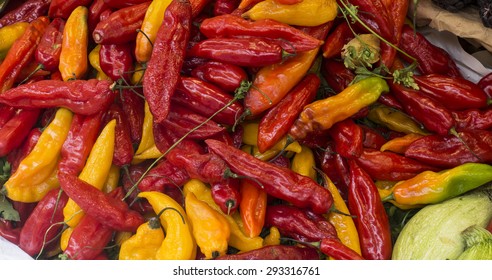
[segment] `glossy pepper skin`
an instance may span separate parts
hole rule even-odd
[[[7,104],[11,106],[25,108],[40,108],[63,107],[68,108],[74,113],[85,115],[91,115],[109,108],[109,106],[114,100],[117,94],[111,88],[111,81],[91,79],[89,80],[78,80],[67,82],[56,80],[42,80],[28,84],[24,84],[11,89],[0,95],[0,103]]]
[[[153,217],[143,224],[137,229],[136,233],[122,243],[120,249],[118,257],[119,260],[156,260],[156,256],[157,252],[165,238],[163,230],[161,229],[161,225],[157,217]]]
[[[397,203],[406,205],[427,204],[438,203],[445,200],[459,195],[468,191],[476,188],[492,180],[492,166],[481,163],[466,163],[456,167],[439,172],[425,171],[407,180],[396,183],[391,196]]]
[[[335,151],[342,156],[346,158],[356,158],[361,155],[363,150],[364,132],[362,128],[349,118],[339,122],[335,123],[328,131],[334,143]]]
[[[40,128],[35,127],[31,129],[31,130],[20,146],[11,152],[7,156],[7,160],[10,164],[10,170],[11,174],[15,172],[19,164],[32,150],[36,144],[42,132]]]
[[[84,79],[88,70],[88,40],[89,38],[87,21],[88,13],[88,8],[84,6],[79,6],[70,13],[70,15],[66,21],[63,31],[59,66],[58,68],[64,81],[71,79]]]
[[[219,257],[217,260],[319,260],[320,257],[316,249],[312,247],[304,247],[285,245],[270,245],[264,247],[246,252],[242,252],[237,254],[231,254]]]
[[[106,4],[104,0],[93,0],[89,7],[88,18],[88,25],[90,37],[92,37],[92,33],[97,25],[101,19],[101,14],[102,14],[106,11],[111,11],[111,8]]]
[[[15,227],[11,221],[2,219],[0,219],[0,236],[4,238],[13,244],[17,245],[19,241],[19,239],[21,228]]]
[[[23,139],[25,139],[29,133],[31,129],[37,122],[41,112],[41,110],[37,109],[16,109],[14,114],[0,129],[0,157],[6,156],[15,149],[21,146]]]
[[[290,135],[296,139],[300,139],[305,138],[308,133],[318,129],[326,130],[332,127],[335,123],[351,117],[361,109],[375,102],[382,93],[389,91],[388,83],[380,78],[375,77],[364,79],[348,87],[338,94],[321,100],[316,101],[304,107],[301,113],[290,130]]]
[[[453,111],[452,114],[457,129],[468,129],[489,130],[492,126],[492,107],[488,107],[482,110],[478,109],[472,109],[461,111]]]
[[[130,82],[130,75],[134,68],[133,54],[133,49],[130,44],[102,44],[99,51],[99,55],[100,65],[103,72],[114,81],[117,81],[123,79],[123,81]]]
[[[191,5],[189,1],[185,0],[173,0],[166,10],[163,22],[159,29],[155,42],[154,42],[152,55],[147,65],[146,71],[144,75],[143,84],[144,95],[149,105],[151,111],[154,117],[154,122],[161,123],[167,118],[170,110],[170,104],[171,98],[179,82],[180,72],[185,56],[190,34],[191,24]],[[167,83],[161,83],[164,79]]]
[[[52,72],[58,70],[60,59],[63,32],[65,25],[65,21],[61,18],[54,18],[51,22],[46,28],[44,33],[36,49],[35,56],[36,62],[40,63],[43,69]]]
[[[280,139],[286,135],[300,113],[303,107],[307,105],[313,101],[320,84],[320,79],[314,74],[307,74],[280,102],[269,110],[261,119],[258,126],[258,136],[257,143],[259,151],[263,153],[274,146]]]
[[[40,17],[45,15],[49,8],[51,0],[28,0],[23,3],[16,8],[3,15],[0,19],[0,28],[17,22],[31,22]]]
[[[342,91],[349,86],[355,77],[355,75],[350,69],[346,68],[343,62],[333,59],[323,59],[322,64],[322,69],[321,73],[330,87],[337,93]]]
[[[489,99],[492,99],[492,73],[489,73],[481,78],[478,82],[477,84],[486,94]]]
[[[327,37],[323,44],[322,49],[321,48],[323,57],[327,59],[332,58],[339,58],[342,50],[343,46],[351,40],[354,36],[347,22],[343,21],[335,27],[335,28]]]
[[[353,160],[348,160],[350,169],[350,180],[348,196],[348,206],[351,214],[356,216],[355,222],[359,236],[362,255],[365,259],[380,260],[390,259],[392,250],[391,232],[388,218],[376,187],[371,177]]]
[[[425,135],[429,133],[422,129],[420,124],[415,121],[409,116],[403,112],[395,108],[383,105],[379,105],[381,106],[376,106],[370,109],[367,118],[372,121],[376,123],[384,126],[392,130],[408,134],[411,133]]]
[[[68,196],[59,189],[53,189],[38,203],[23,226],[20,234],[18,246],[27,253],[32,256],[39,255],[43,250],[47,250],[52,246],[53,242],[57,240],[57,236],[62,227],[63,215],[62,210],[68,200]]]
[[[105,122],[108,122],[112,120],[116,120],[116,125],[115,132],[113,162],[116,166],[123,167],[121,166],[129,165],[132,161],[134,153],[132,142],[130,129],[128,117],[123,110],[117,103],[113,103],[104,116]]]
[[[237,179],[228,178],[228,179],[218,182],[212,183],[210,187],[212,196],[217,205],[221,208],[222,212],[228,214],[234,213],[238,208],[240,204],[242,198],[240,193],[239,180]]]
[[[124,44],[136,39],[137,34],[136,30],[140,28],[145,15],[145,13],[151,2],[152,1],[140,1],[139,5],[125,7],[117,10],[109,14],[109,16],[98,23],[91,34],[93,39],[96,44]]]
[[[57,18],[68,19],[71,13],[79,6],[84,6],[88,7],[90,3],[91,5],[92,0],[51,0],[50,6],[48,12],[48,16],[51,18]]]
[[[28,65],[30,61],[34,56],[36,48],[39,43],[44,32],[49,23],[49,19],[45,16],[41,16],[33,20],[19,39],[15,41],[13,45],[10,48],[5,58],[0,65],[0,93],[5,93],[8,89],[12,88],[16,80],[21,74],[21,70]]]
[[[358,253],[345,245],[335,238],[323,238],[319,243],[319,248],[322,253],[336,260],[364,260],[364,258]]]
[[[248,80],[248,76],[246,72],[243,68],[231,63],[224,63],[216,61],[208,61],[192,69],[191,76],[213,84],[223,90],[227,92],[234,92],[237,88],[241,86],[241,82]]]
[[[298,207],[309,208],[318,214],[326,213],[330,209],[332,202],[331,194],[310,178],[300,175],[287,168],[282,168],[260,160],[249,154],[216,140],[209,139],[205,141],[210,151],[217,155],[225,161],[230,169],[238,175],[247,176],[255,179],[263,185],[262,188],[270,195],[287,201]]]
[[[0,28],[0,36],[2,39],[0,42],[0,59],[4,59],[9,50],[17,39],[21,37],[29,25],[29,23],[25,22],[17,22],[19,23],[14,23]]]
[[[243,223],[243,227],[245,234],[249,237],[254,237],[259,236],[262,230],[265,223],[265,217],[267,206],[268,201],[268,197],[267,193],[263,190],[257,184],[252,181],[245,179],[241,179],[239,189],[241,196],[241,200],[239,206],[239,212]]]
[[[156,191],[163,192],[167,186],[178,187],[184,185],[190,178],[188,174],[185,170],[174,165],[169,161],[164,159],[160,161],[153,167],[149,171],[146,176],[142,179],[138,185],[139,191]]]

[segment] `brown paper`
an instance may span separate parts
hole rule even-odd
[[[429,0],[419,0],[417,5],[416,18],[415,18],[417,27],[425,26],[429,26],[439,31],[449,31],[457,36],[477,43],[481,45],[489,51],[492,52],[492,28],[488,28],[483,25],[479,15],[478,8],[474,6],[470,6],[462,11],[456,13],[452,13],[438,7]],[[413,0],[410,0],[409,18],[413,18],[414,8]]]

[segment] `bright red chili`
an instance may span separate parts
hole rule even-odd
[[[238,209],[241,199],[241,195],[239,191],[239,180],[237,179],[230,178],[217,182],[212,183],[210,186],[212,197],[215,203],[219,206],[223,213],[228,214],[228,215],[234,213]]]
[[[50,6],[48,12],[48,16],[51,18],[61,18],[66,20],[69,17],[73,10],[79,6],[87,6],[92,3],[92,0],[51,0]]]
[[[134,68],[133,49],[129,42],[124,44],[102,44],[99,52],[99,56],[100,66],[103,72],[114,81],[117,81],[123,79],[123,82],[130,83],[131,75]]]
[[[23,3],[14,9],[3,15],[0,19],[0,28],[17,22],[31,22],[40,17],[46,15],[50,5],[51,0],[28,0]]]
[[[21,146],[24,139],[27,137],[31,130],[37,122],[41,112],[39,109],[17,109],[15,114],[5,125],[0,128],[0,158],[7,155],[16,148]]]
[[[332,138],[334,142],[335,150],[337,153],[346,158],[357,158],[363,153],[364,130],[350,118],[334,124],[328,131]]]
[[[65,25],[65,21],[61,18],[54,18],[51,22],[46,28],[36,49],[35,56],[35,60],[42,65],[42,69],[52,72],[57,70],[59,65],[61,51],[61,47],[63,31]]]
[[[224,63],[216,61],[208,61],[192,69],[191,76],[198,78],[204,81],[209,82],[228,92],[234,92],[241,84],[241,82],[248,80],[248,76],[246,72],[243,68],[231,63]]]
[[[113,119],[117,120],[116,121],[115,136],[115,142],[113,158],[113,164],[120,167],[125,166],[130,164],[133,158],[134,152],[130,131],[130,129],[128,117],[123,110],[117,103],[113,103],[110,107],[106,112],[104,118],[104,123],[107,123]]]

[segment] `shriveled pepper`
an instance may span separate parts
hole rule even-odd
[[[128,117],[123,110],[118,104],[113,103],[106,113],[104,118],[104,122],[108,122],[112,120],[116,121],[115,135],[114,152],[112,159],[114,164],[121,167],[127,165],[129,165],[132,161],[134,153],[131,137]]]
[[[217,205],[220,207],[222,212],[228,214],[234,213],[238,208],[242,199],[241,197],[239,180],[237,179],[228,178],[228,179],[221,181],[212,183],[210,187],[211,189],[212,196]]]
[[[192,228],[188,217],[184,209],[176,201],[166,194],[158,192],[140,192],[137,197],[146,199],[152,206],[156,214],[159,214],[159,218],[161,223],[164,228],[165,236],[164,240],[161,244],[156,254],[156,259],[179,260],[190,260],[195,259],[196,253],[196,242],[193,237]]]
[[[121,244],[118,258],[121,260],[156,260],[157,251],[158,251],[165,237],[158,217],[152,217],[138,228],[136,233],[126,240]]]
[[[102,44],[99,53],[99,58],[100,64],[102,71],[114,81],[123,80],[123,82],[129,83],[131,76],[130,76],[134,66],[133,59],[133,50],[132,46],[128,43],[124,44]]]
[[[393,200],[398,203],[404,205],[427,204],[439,203],[447,199],[452,198],[478,187],[492,180],[492,166],[487,164],[477,163],[466,163],[456,167],[438,172],[429,171],[425,171],[407,180],[396,183],[392,193],[387,199]]]
[[[362,152],[364,139],[365,137],[364,130],[350,118],[348,118],[334,124],[328,131],[328,132],[333,140],[335,151],[339,154],[345,158],[355,158],[359,157]]]
[[[20,38],[25,31],[29,25],[29,23],[25,22],[17,22],[19,23],[14,23],[0,28],[0,60],[3,60],[7,54],[9,50],[17,39]]]
[[[7,13],[3,15],[0,20],[0,28],[17,22],[26,22],[30,23],[40,17],[45,16],[49,8],[51,0],[28,0],[23,3]]]
[[[361,109],[375,102],[382,93],[389,91],[389,87],[385,80],[377,77],[371,77],[362,80],[348,87],[338,94],[321,100],[316,101],[304,107],[300,115],[290,130],[290,135],[296,139],[300,139],[305,138],[308,133],[318,129],[325,130],[329,129],[336,122],[346,119],[355,114]]]
[[[305,247],[289,245],[284,245],[281,244],[277,245],[270,245],[246,252],[241,252],[237,254],[231,254],[227,255],[217,258],[217,260],[319,260],[320,257],[316,249],[312,247]]]
[[[87,22],[88,12],[88,8],[84,6],[79,6],[72,11],[65,24],[63,31],[61,51],[60,55],[59,70],[62,75],[63,80],[66,81],[70,79],[83,79],[87,73],[88,69],[88,61],[87,57],[88,47],[88,27]]]
[[[47,186],[42,184],[50,180],[56,172],[57,163],[63,143],[67,137],[72,119],[73,113],[65,108],[58,109],[54,118],[50,124],[46,127],[32,151],[21,162],[15,173],[11,175],[8,181],[4,184],[7,191],[7,196],[13,200],[24,202],[35,202],[41,200],[51,189]]]
[[[228,241],[230,237],[230,230],[229,225],[225,217],[211,207],[206,202],[199,200],[191,191],[185,195],[185,209],[192,226],[194,237],[198,246],[207,259],[212,259],[224,255],[227,251],[228,245]]]
[[[325,23],[334,20],[337,15],[337,4],[335,0],[324,0],[320,1],[316,0],[304,0],[298,3],[290,5],[282,4],[277,3],[275,0],[266,0],[258,3],[241,15],[242,17],[249,18],[253,20],[256,20],[268,18],[277,20],[277,21],[291,25],[308,26],[317,26]]]
[[[65,21],[60,18],[54,18],[51,22],[46,28],[44,33],[36,49],[35,56],[35,61],[40,64],[41,69],[46,70],[52,72],[58,70],[60,58],[63,32],[65,25]]]

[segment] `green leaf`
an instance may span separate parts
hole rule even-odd
[[[0,184],[2,185],[7,181],[10,176],[11,170],[11,166],[9,162],[4,158],[0,158]]]
[[[0,194],[0,217],[6,220],[15,221],[20,221],[20,217],[19,214],[13,207],[9,200],[2,194]]]

